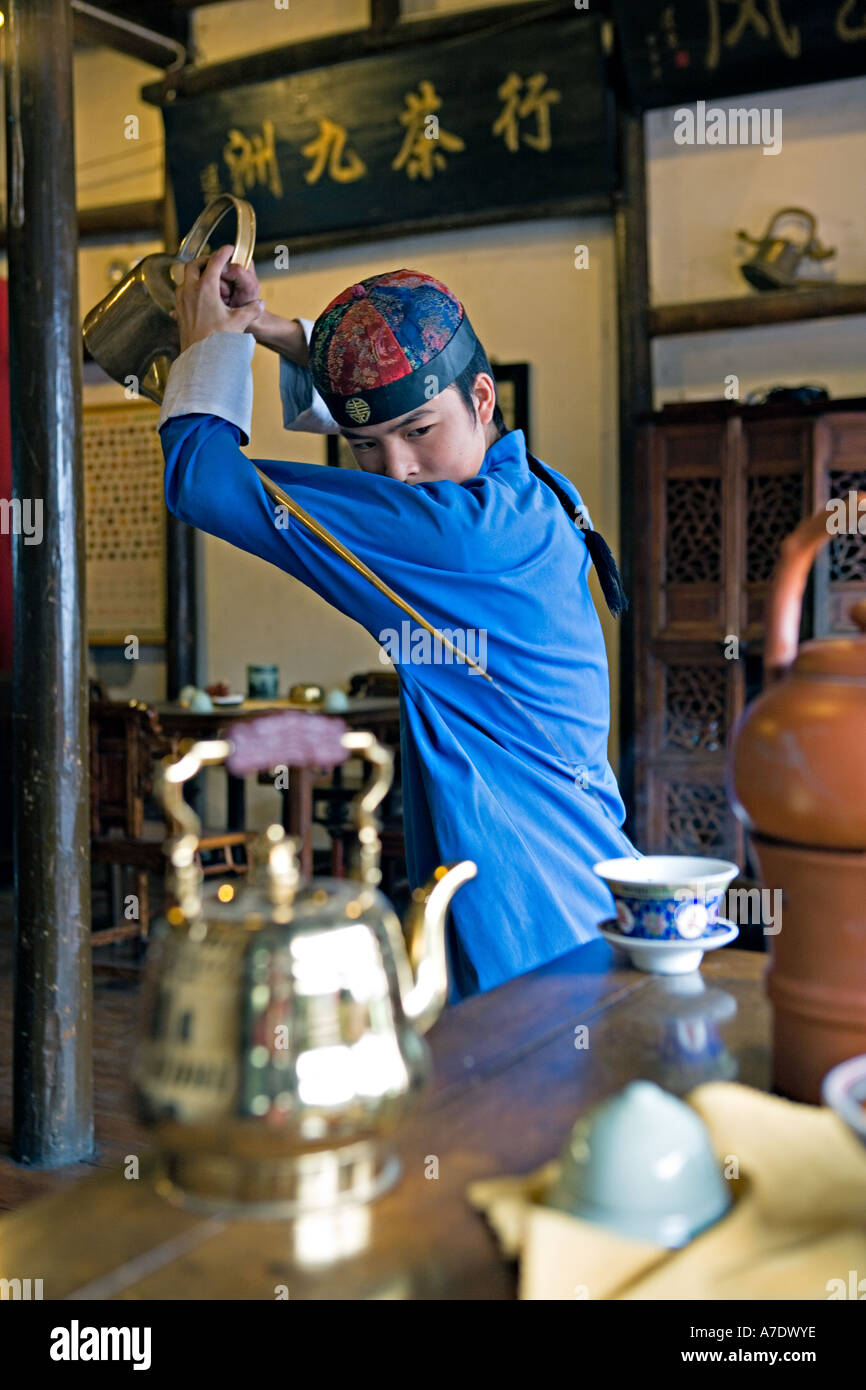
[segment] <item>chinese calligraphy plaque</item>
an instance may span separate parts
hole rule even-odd
[[[405,229],[414,225],[485,221],[569,210],[585,199],[609,197],[615,182],[613,108],[605,83],[600,19],[564,9],[561,14],[383,54],[179,100],[163,106],[168,163],[180,227],[191,224],[205,202],[221,191],[239,193],[255,206],[259,246],[305,237],[347,239],[348,234]]]

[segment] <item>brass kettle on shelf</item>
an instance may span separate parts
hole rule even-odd
[[[798,288],[823,285],[825,281],[805,280],[797,276],[802,259],[825,260],[837,254],[835,248],[824,247],[816,235],[816,217],[806,209],[792,206],[781,209],[771,216],[764,233],[758,238],[741,229],[736,233],[739,239],[750,243],[757,248],[752,257],[740,266],[741,274],[758,291],[791,290]],[[775,232],[776,224],[787,217],[796,217],[808,223],[808,233],[800,244]]]
[[[446,914],[454,892],[478,872],[472,860],[438,868],[425,888],[414,891],[404,930],[389,901],[378,891],[380,843],[375,810],[392,784],[393,757],[370,733],[349,731],[341,719],[295,711],[234,723],[224,739],[195,742],[178,758],[163,761],[160,794],[179,831],[167,844],[175,904],[154,930],[146,972],[134,1084],[139,1119],[153,1130],[161,1168],[157,1187],[179,1203],[212,1211],[241,1210],[248,1215],[288,1216],[370,1200],[393,1185],[401,1170],[387,1137],[430,1076],[430,1052],[422,1036],[440,1014],[447,996]],[[183,797],[183,786],[204,767],[223,763],[236,776],[280,766],[332,766],[358,754],[370,763],[374,773],[352,803],[359,847],[352,878],[300,880],[295,843],[275,824],[256,843],[257,870],[245,880],[204,881],[197,857],[201,824]],[[254,882],[263,866],[265,884]]]
[[[254,210],[249,202],[223,193],[208,203],[174,254],[163,252],[150,254],[137,263],[86,316],[83,325],[84,342],[92,357],[112,379],[126,386],[133,378],[137,393],[161,405],[171,364],[181,351],[177,323],[169,316],[175,305],[176,282],[173,277],[175,267],[196,259],[203,251],[212,232],[227,213],[234,209],[238,226],[231,263],[247,269],[252,260],[255,243],[256,223]]]

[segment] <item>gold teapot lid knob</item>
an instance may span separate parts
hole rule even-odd
[[[273,921],[288,922],[292,916],[294,899],[300,880],[300,868],[298,858],[298,841],[287,835],[283,827],[273,823],[266,830],[263,837],[267,868],[267,885],[268,897],[274,908]]]

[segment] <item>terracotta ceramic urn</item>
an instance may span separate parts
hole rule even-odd
[[[781,914],[768,939],[770,960],[766,981],[773,1008],[773,1082],[776,1090],[796,1100],[819,1103],[822,1077],[837,1063],[866,1051],[866,599],[853,605],[850,615],[859,631],[847,637],[810,641],[798,648],[803,592],[816,555],[833,534],[830,509],[820,509],[785,539],[770,587],[765,628],[765,689],[746,709],[731,732],[726,787],[735,813],[748,828],[764,891],[781,890]],[[866,492],[857,499],[866,507]]]

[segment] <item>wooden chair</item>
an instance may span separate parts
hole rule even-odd
[[[91,860],[110,865],[111,877],[112,926],[91,932],[94,947],[132,938],[147,939],[150,920],[148,872],[163,878],[168,864],[162,845],[175,828],[164,819],[146,820],[146,801],[152,795],[155,759],[176,752],[176,741],[163,735],[155,711],[140,701],[119,702],[96,699],[90,700],[91,836]],[[204,875],[247,872],[246,857],[240,855],[255,837],[251,832],[205,831],[200,839],[199,860]],[[134,869],[138,914],[135,920],[119,921],[117,882],[122,866]],[[201,856],[219,856],[214,863]]]

